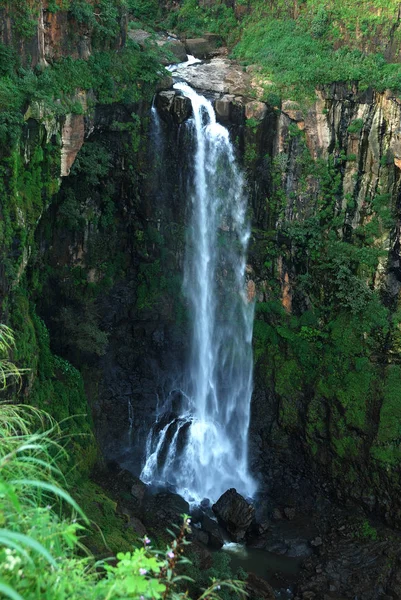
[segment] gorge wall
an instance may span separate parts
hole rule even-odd
[[[84,84],[75,74],[70,87],[52,82],[52,102],[30,91],[16,111],[3,114],[1,166],[2,172],[0,289],[2,318],[17,330],[17,364],[29,368],[20,397],[62,418],[90,411],[90,419],[74,418],[75,431],[94,431],[105,456],[139,471],[137,456],[153,419],[158,399],[174,386],[175,376],[187,348],[187,308],[180,292],[187,218],[177,183],[186,173],[186,142],[179,125],[191,114],[184,100],[169,90],[158,95],[156,103],[161,119],[161,136],[157,136],[150,120],[152,96],[159,79],[154,59],[137,46],[107,72],[114,49],[125,47],[127,17],[119,11],[108,39],[102,43],[94,25],[81,24],[67,11],[50,12],[42,5],[32,38],[10,37],[10,22],[6,17],[2,34],[5,49],[22,48],[23,62],[45,66],[56,58],[73,57],[91,78]],[[257,77],[230,63],[222,90],[204,89],[215,101],[217,116],[229,128],[246,171],[253,225],[248,270],[248,292],[256,297],[255,347],[256,377],[252,419],[251,458],[254,471],[268,480],[272,490],[296,501],[300,477],[321,484],[340,501],[356,500],[393,523],[400,523],[399,487],[401,370],[399,363],[399,297],[401,276],[399,262],[399,203],[401,152],[399,99],[395,95],[338,84],[318,89],[316,101],[306,109],[290,99],[281,103],[260,101]],[[76,442],[75,452],[89,470],[96,457],[96,446],[90,437]],[[16,123],[13,119],[18,110],[25,117]],[[160,86],[169,89],[171,79]]]

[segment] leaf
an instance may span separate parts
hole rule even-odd
[[[59,497],[64,500],[74,508],[87,524],[89,524],[89,520],[86,516],[82,510],[72,497],[64,490],[56,485],[45,482],[38,480],[20,479],[9,482],[16,486],[30,486],[45,490]]]
[[[0,581],[0,592],[12,600],[23,600],[23,598],[12,588],[1,580]]]
[[[18,545],[18,542],[34,550],[44,557],[53,567],[58,568],[58,567],[54,559],[45,547],[32,537],[5,529],[0,529],[0,542],[6,545],[10,545],[13,544],[14,546]],[[22,553],[26,555],[26,553],[22,548]]]

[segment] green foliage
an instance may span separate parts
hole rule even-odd
[[[83,474],[87,474],[92,467],[97,455],[97,447],[94,441],[91,420],[88,414],[88,406],[81,374],[67,361],[51,353],[49,334],[44,323],[36,314],[34,307],[28,300],[26,290],[20,289],[13,294],[10,320],[15,331],[16,345],[13,358],[15,363],[19,366],[28,366],[28,370],[22,372],[22,385],[28,401],[31,405],[48,412],[60,423],[60,428],[71,433],[68,449],[73,460],[73,471],[68,475],[72,481]]]
[[[0,391],[4,391],[11,383],[16,381],[20,384],[22,371],[8,358],[15,346],[14,334],[10,328],[3,324],[0,324]]]
[[[189,36],[194,36],[201,35],[206,32],[211,32],[221,35],[224,39],[229,40],[235,39],[235,33],[237,29],[237,21],[233,9],[227,6],[223,0],[218,0],[209,6],[200,5],[199,0],[184,0],[181,5],[178,11],[171,11],[168,16],[166,22],[167,27],[174,28],[180,33],[184,33]]]
[[[313,162],[303,150],[303,132],[289,132],[296,145],[296,160],[301,169],[298,175],[300,190],[304,178],[313,177],[319,187],[311,210],[286,218],[292,212],[283,209],[293,198],[282,198],[282,173],[286,171],[279,160],[272,163],[272,194],[268,206],[271,212],[271,227],[276,229],[263,234],[266,241],[264,265],[267,295],[271,300],[257,304],[254,331],[255,358],[269,388],[273,389],[278,399],[278,423],[288,433],[305,434],[304,441],[309,452],[319,459],[319,450],[330,445],[332,460],[328,463],[333,476],[338,477],[345,466],[364,460],[366,454],[376,461],[372,470],[384,467],[389,470],[399,465],[401,432],[399,425],[400,372],[397,364],[386,364],[399,350],[399,321],[373,283],[384,254],[381,248],[381,239],[394,221],[391,197],[384,193],[365,199],[365,210],[368,217],[356,229],[346,228],[345,224],[354,210],[354,198],[342,198],[341,169],[347,157],[337,148],[327,162]],[[275,298],[283,294],[283,273],[291,275],[292,313],[287,312]],[[347,468],[341,475],[349,484],[356,474]],[[355,132],[363,127],[363,122],[353,123]],[[270,239],[274,235],[281,243],[279,248]]]
[[[160,12],[160,8],[158,0],[128,0],[128,8],[133,17],[142,21],[153,24]]]
[[[250,16],[242,23],[239,43],[234,50],[234,56],[249,64],[257,64],[262,67],[261,78],[271,80],[270,90],[283,96],[309,103],[314,96],[314,88],[336,82],[359,82],[360,89],[372,87],[380,91],[389,88],[399,92],[401,88],[401,66],[395,62],[387,62],[384,55],[389,36],[398,36],[396,24],[397,10],[395,1],[389,3],[378,11],[374,0],[367,1],[364,11],[359,5],[345,0],[334,3],[321,0],[307,0],[298,14],[294,3],[277,0],[269,4],[258,1],[252,2]],[[379,51],[373,40],[382,39]]]
[[[13,23],[17,34],[23,38],[29,38],[33,36],[36,30],[40,7],[40,3],[36,0],[28,2],[27,0],[0,0],[0,9],[5,9],[13,18]]]
[[[371,525],[370,524],[368,520],[364,520],[364,521],[360,523],[355,533],[356,537],[363,540],[373,540],[373,541],[377,539],[377,530]]]
[[[186,588],[188,578],[179,574],[180,567],[189,562],[182,556],[187,543],[185,537],[189,529],[190,519],[184,514],[183,525],[165,550],[154,550],[149,546],[150,540],[145,536],[142,546],[118,553],[113,566],[106,561],[96,561],[79,540],[89,521],[76,502],[64,488],[65,482],[59,464],[65,452],[60,444],[61,433],[56,423],[45,413],[25,406],[0,404],[0,491],[2,498],[0,509],[0,594],[13,600],[43,600],[76,600],[89,597],[93,600],[139,598],[174,600],[189,597]],[[238,595],[242,594],[242,582],[213,580],[199,599],[219,600],[218,591],[222,588],[232,589]]]
[[[352,134],[359,134],[362,129],[364,125],[364,120],[362,119],[356,119],[351,122],[351,123],[348,128],[347,131]]]

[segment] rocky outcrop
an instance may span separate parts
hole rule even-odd
[[[240,542],[244,540],[245,536],[251,525],[254,518],[255,511],[254,507],[250,504],[233,488],[226,491],[212,507],[212,509],[218,520],[225,528],[233,541]]]
[[[191,55],[199,59],[209,59],[220,53],[221,51],[222,42],[221,37],[215,34],[205,34],[205,36],[201,38],[187,39],[185,41],[185,47],[187,54]]]
[[[161,116],[166,120],[171,122],[172,121],[177,124],[181,124],[191,116],[192,112],[192,106],[189,99],[172,90],[161,91],[157,96],[156,104]]]
[[[196,89],[208,92],[217,92],[220,94],[231,94],[235,96],[247,96],[249,92],[250,78],[242,69],[238,64],[225,58],[213,58],[213,59],[200,65],[186,65],[180,66],[173,74],[187,82]]]
[[[220,528],[217,522],[205,514],[203,514],[200,523],[201,529],[206,535],[206,543],[212,548],[217,550],[223,547],[224,541]]]
[[[76,157],[84,142],[85,129],[84,122],[84,116],[82,115],[68,114],[62,127],[61,140],[62,140],[61,157],[61,176],[63,177],[68,176]]]
[[[51,61],[64,57],[87,60],[92,53],[93,42],[92,37],[92,28],[84,21],[77,21],[71,12],[64,10],[50,10],[48,0],[42,0],[30,9],[32,16],[25,15],[19,17],[19,21],[25,21],[21,30],[15,23],[14,7],[0,9],[1,22],[0,31],[0,40],[6,45],[12,46],[17,49],[23,63],[31,67],[41,66],[46,67]],[[117,49],[124,45],[127,33],[128,22],[126,13],[121,12],[119,22],[120,30],[110,45]],[[105,44],[110,44],[110,39]],[[31,30],[31,35],[27,32]]]
[[[245,590],[250,598],[257,598],[261,600],[275,600],[276,596],[272,587],[265,580],[251,572],[250,572],[247,577]]]

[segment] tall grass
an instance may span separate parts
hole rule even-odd
[[[65,464],[66,452],[62,443],[65,436],[51,416],[33,407],[2,402],[0,406],[0,597],[15,600],[114,600],[120,599],[159,600],[189,599],[185,584],[187,578],[177,574],[180,564],[188,562],[182,555],[187,542],[185,536],[189,529],[189,519],[185,515],[182,527],[165,550],[154,551],[148,538],[130,552],[117,554],[116,567],[107,561],[97,562],[80,542],[80,536],[89,521],[70,494],[65,489],[65,480],[59,465]],[[1,387],[3,391],[12,381],[20,379],[21,373],[8,357],[14,346],[13,333],[6,327],[0,324],[0,359]],[[198,599],[220,600],[218,591],[222,588],[236,595],[243,595],[242,582],[213,580],[207,590],[200,594]]]
[[[63,488],[64,478],[58,466],[60,459],[65,457],[65,451],[60,443],[61,435],[59,427],[49,415],[32,407],[2,402],[0,407],[0,595],[14,599],[44,597],[42,580],[47,580],[59,571],[61,563],[68,558],[71,551],[79,542],[78,535],[83,526],[76,521],[76,514],[84,522],[87,518],[67,491]],[[4,391],[12,382],[20,382],[21,372],[9,358],[14,346],[14,337],[10,328],[0,324],[0,389]],[[72,517],[67,519],[61,516],[63,503],[69,506]]]

